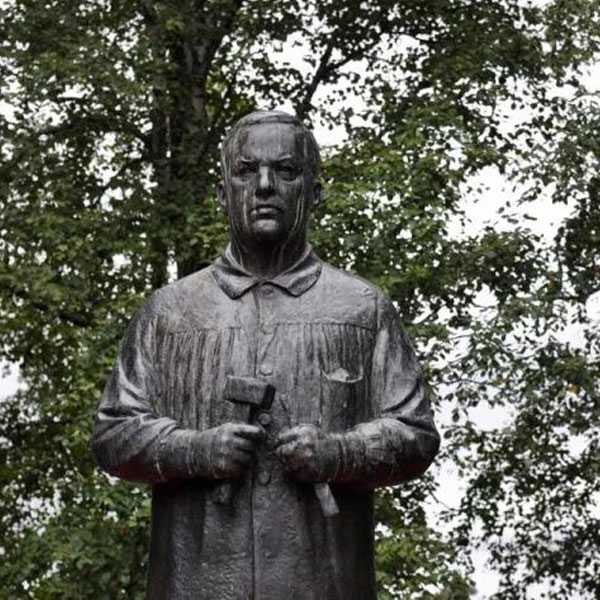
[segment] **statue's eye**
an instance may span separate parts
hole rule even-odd
[[[295,168],[291,165],[287,164],[279,165],[277,170],[281,177],[285,179],[293,179],[297,176],[297,172]]]
[[[251,163],[241,163],[236,166],[235,173],[236,175],[242,177],[247,176],[255,172],[256,170],[255,166]]]

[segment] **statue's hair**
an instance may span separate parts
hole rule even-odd
[[[257,110],[246,115],[236,122],[226,135],[221,145],[221,162],[222,174],[225,179],[230,177],[231,155],[240,134],[244,129],[254,125],[266,123],[282,123],[292,125],[299,130],[303,138],[304,154],[308,169],[316,179],[318,175],[321,161],[319,148],[312,132],[298,117],[282,111],[275,111]]]

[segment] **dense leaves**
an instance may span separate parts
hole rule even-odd
[[[600,398],[598,318],[600,215],[599,191],[600,113],[598,94],[584,76],[600,53],[600,10],[594,0],[390,1],[140,0],[8,0],[0,4],[0,346],[4,360],[19,364],[24,390],[0,403],[0,554],[1,596],[8,598],[143,598],[149,503],[147,490],[108,479],[95,470],[87,445],[93,411],[128,319],[150,290],[209,263],[226,241],[225,221],[216,210],[212,191],[218,176],[218,143],[227,127],[254,106],[291,108],[316,127],[325,155],[326,204],[315,217],[313,238],[321,256],[375,281],[392,296],[417,343],[443,418],[445,439],[438,476],[451,464],[458,468],[465,492],[447,507],[439,501],[453,495],[429,477],[378,497],[378,575],[382,598],[468,598],[472,592],[470,557],[479,543],[490,552],[492,567],[502,576],[497,598],[598,596]],[[478,229],[468,226],[478,202],[488,202],[489,224]],[[494,186],[499,174],[515,188],[507,204]],[[564,216],[554,232],[542,231],[552,211]],[[487,409],[499,417],[490,425],[477,416]]]

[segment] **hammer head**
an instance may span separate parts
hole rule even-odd
[[[248,405],[249,409],[253,407],[257,409],[269,410],[272,404],[274,397],[275,389],[272,385],[253,377],[240,377],[229,375],[226,382],[224,394],[224,398],[231,402]]]

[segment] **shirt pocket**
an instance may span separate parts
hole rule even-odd
[[[321,425],[326,431],[337,432],[345,431],[352,428],[361,420],[362,412],[362,406],[365,400],[364,393],[364,377],[362,373],[352,373],[342,368],[338,368],[333,371],[321,371]]]

